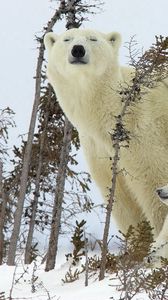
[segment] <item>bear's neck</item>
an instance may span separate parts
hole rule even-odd
[[[102,124],[106,129],[108,133],[112,128],[115,120],[115,116],[121,112],[121,102],[118,91],[119,89],[119,85],[121,82],[121,74],[118,72],[113,72],[109,71],[101,77],[92,79],[84,77],[76,78],[70,78],[65,80],[59,77],[59,81],[52,83],[59,101],[61,107],[68,118],[81,134],[92,134],[99,132],[102,128]],[[112,110],[109,110],[109,107],[113,105],[113,96],[115,100],[115,104]],[[102,106],[107,115],[102,117]],[[88,128],[90,129],[88,133]],[[113,114],[110,112],[113,111]]]

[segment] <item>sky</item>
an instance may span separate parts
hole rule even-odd
[[[37,44],[35,40],[35,36],[41,36],[43,27],[54,13],[54,9],[56,5],[56,1],[42,0],[31,0],[27,1],[21,0],[0,0],[0,39],[1,43],[0,54],[0,110],[8,106],[15,111],[15,120],[17,127],[10,130],[10,147],[14,144],[18,145],[20,142],[19,134],[27,134],[34,96],[34,86],[35,82],[33,78],[35,71],[37,55]],[[105,0],[105,4],[102,9],[102,13],[90,17],[90,21],[83,24],[83,28],[92,28],[107,33],[111,31],[117,31],[121,33],[123,42],[120,53],[120,61],[123,65],[128,62],[128,51],[126,48],[126,43],[129,42],[131,37],[134,36],[138,43],[138,47],[146,49],[155,41],[155,35],[167,36],[168,20],[167,16],[168,8],[168,0]],[[64,23],[61,22],[55,25],[55,31],[58,35],[64,31]],[[87,169],[85,161],[81,153],[80,158],[80,162],[82,170]],[[93,184],[92,193],[97,197],[101,197]]]

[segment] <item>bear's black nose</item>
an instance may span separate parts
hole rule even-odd
[[[76,58],[80,58],[84,57],[85,53],[85,50],[83,46],[81,45],[74,45],[71,51],[72,56]]]

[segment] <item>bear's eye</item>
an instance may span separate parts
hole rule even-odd
[[[95,41],[93,42],[97,41],[97,38],[96,37],[90,37],[90,39],[89,37],[90,41]]]
[[[66,39],[65,37],[63,41],[65,42],[69,42],[71,40],[68,36]]]

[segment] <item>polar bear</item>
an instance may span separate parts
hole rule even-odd
[[[116,116],[120,114],[123,105],[119,91],[122,85],[129,85],[134,75],[134,70],[130,67],[120,66],[118,59],[121,40],[120,34],[116,32],[105,34],[93,30],[83,29],[72,29],[58,36],[52,32],[45,35],[44,41],[48,54],[47,76],[56,93],[59,102],[64,112],[72,123],[78,130],[81,144],[87,161],[89,166],[91,175],[99,187],[104,198],[108,200],[109,190],[111,186],[111,167],[112,163],[110,159],[114,154],[110,133],[112,132],[116,121]],[[115,202],[113,208],[113,215],[120,229],[125,233],[131,223],[135,227],[141,220],[146,219],[150,221],[151,225],[154,229],[155,238],[158,239],[168,212],[168,208],[163,204],[159,203],[155,192],[159,184],[165,185],[168,175],[168,87],[166,79],[154,88],[145,93],[140,102],[131,107],[125,117],[126,128],[130,131],[131,138],[129,148],[121,148],[120,160],[118,164],[118,171],[115,195]]]

